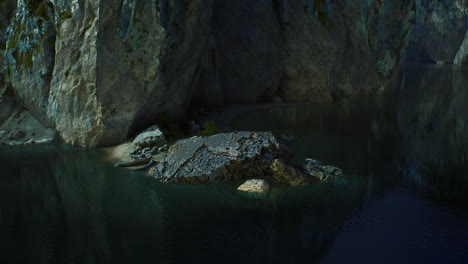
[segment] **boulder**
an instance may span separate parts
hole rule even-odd
[[[306,174],[314,177],[321,181],[328,181],[333,180],[338,177],[342,177],[343,175],[342,171],[338,168],[330,165],[326,165],[322,163],[319,161],[311,159],[306,159],[306,160],[303,166],[304,170]]]
[[[335,167],[322,164],[313,160],[306,161],[308,171],[293,165],[286,159],[287,149],[269,132],[254,132],[244,131],[242,132],[224,133],[206,137],[196,137],[180,140],[170,147],[163,157],[159,160],[157,165],[149,171],[149,175],[164,183],[206,183],[223,182],[248,178],[267,178],[279,183],[294,186],[304,186],[320,180],[328,180],[341,175],[341,170]]]
[[[261,179],[251,179],[246,181],[246,182],[239,186],[237,190],[240,191],[254,193],[268,193],[270,189],[268,182],[268,181]]]
[[[194,137],[187,139],[180,140],[170,147],[164,159],[154,168],[150,170],[150,175],[154,177],[159,181],[169,183],[205,183],[222,182],[247,178],[261,177],[269,174],[269,161],[262,158],[264,153],[269,153],[277,158],[283,157],[283,151],[276,139],[270,132],[236,132],[234,133],[222,133],[207,137]]]
[[[153,126],[137,136],[134,140],[133,143],[135,146],[143,148],[160,147],[166,144],[167,142],[163,133],[159,128],[158,126]]]

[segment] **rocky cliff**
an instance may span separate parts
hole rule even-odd
[[[407,61],[414,62],[466,65],[466,61],[468,40],[468,1],[464,0],[418,0],[416,3],[416,23],[413,29],[409,46]]]
[[[183,74],[196,66],[188,58],[188,46],[193,43],[199,29],[193,30],[186,25],[195,23],[199,16],[188,16],[181,22],[182,16],[179,1],[170,6],[170,11],[165,3],[157,1],[41,1],[19,0],[16,13],[7,32],[6,59],[8,75],[15,93],[15,97],[29,109],[42,121],[56,128],[66,143],[89,146],[106,145],[122,141],[139,121],[147,119],[149,114],[167,111],[175,115],[181,115],[187,103],[187,78],[193,73]],[[181,36],[186,30],[184,39],[166,33],[160,15],[165,11],[166,26]],[[187,5],[184,11],[199,15],[201,5]],[[180,59],[171,55],[185,53]],[[162,66],[162,61],[170,61],[164,64],[165,70]],[[182,67],[183,63],[187,63],[187,67]],[[167,71],[171,74],[161,74]],[[174,73],[178,73],[177,80]]]
[[[16,0],[0,0],[0,96],[4,94],[5,90],[4,68],[3,65],[4,59],[5,49],[6,35],[5,37],[6,30],[9,24],[9,19],[11,15],[14,11],[16,7]]]
[[[175,118],[183,118],[190,105],[222,105],[228,103],[252,103],[262,101],[286,101],[329,102],[365,95],[381,93],[397,76],[411,35],[413,47],[419,47],[420,39],[410,34],[414,23],[423,24],[428,20],[417,14],[429,14],[429,7],[421,0],[371,0],[362,1],[340,0],[237,0],[233,1],[215,0],[114,0],[79,1],[57,0],[18,0],[16,10],[5,33],[5,78],[16,100],[44,124],[55,129],[66,143],[85,146],[99,146],[120,143],[142,127],[157,120],[159,115],[166,113]],[[443,25],[462,20],[465,1],[459,0],[447,9],[448,15],[441,19]],[[451,61],[466,61],[466,51],[459,52],[463,39],[458,33],[466,29],[466,25],[454,26],[457,30],[457,41],[450,50]],[[418,30],[420,36],[426,36],[427,30]],[[434,39],[443,38],[438,34]]]

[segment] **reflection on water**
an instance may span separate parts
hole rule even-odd
[[[396,92],[401,95],[396,101],[365,100],[356,103],[327,105],[306,105],[262,110],[241,117],[233,124],[239,129],[272,130],[276,133],[297,135],[300,139],[291,145],[297,163],[309,157],[340,166],[346,175],[342,181],[335,183],[323,183],[302,188],[274,188],[266,198],[253,197],[235,191],[236,186],[221,184],[197,186],[187,185],[162,185],[141,174],[115,168],[102,161],[104,155],[98,150],[84,150],[67,147],[32,148],[28,149],[0,148],[0,263],[387,263],[464,263],[468,257],[468,189],[466,161],[466,149],[467,87],[465,73],[453,69],[415,66],[407,69],[403,85]]]
[[[403,173],[416,188],[423,189],[432,193],[440,199],[450,199],[455,198],[466,204],[468,199],[468,159],[467,155],[468,149],[468,69],[447,66],[411,65],[406,67],[402,85],[397,92],[400,96],[396,102],[398,126],[402,139],[403,152],[401,156]]]
[[[1,203],[0,220],[1,227],[0,240],[1,251],[0,263],[107,263],[114,262],[129,263],[129,260],[159,257],[159,252],[151,250],[160,243],[156,238],[148,245],[147,237],[158,238],[161,231],[161,207],[152,190],[131,179],[131,173],[126,175],[100,164],[100,154],[96,151],[90,150],[86,151],[68,148],[49,147],[44,149],[34,148],[26,150],[7,148],[0,149],[1,169],[0,199]],[[131,245],[132,251],[123,250]]]
[[[301,162],[307,157],[315,158],[342,167],[348,181],[359,175],[363,180],[364,189],[359,195],[365,195],[356,206],[362,208],[343,224],[344,232],[338,237],[322,263],[416,263],[465,263],[468,259],[468,167],[467,163],[468,131],[468,69],[436,66],[410,65],[405,70],[404,79],[392,98],[382,99],[372,98],[353,103],[329,105],[305,105],[270,109],[247,114],[234,121],[238,129],[272,130],[277,134],[299,135],[300,139],[291,146],[296,156],[296,162]]]
[[[361,202],[365,188],[361,179],[356,178],[344,185],[322,184],[296,189],[274,188],[268,198],[260,199],[237,192],[234,186],[224,184],[199,186],[183,185],[163,185],[141,175],[120,169],[116,169],[102,161],[104,155],[96,150],[85,150],[63,147],[20,149],[0,148],[0,199],[1,203],[0,220],[0,263],[226,263],[268,263],[318,261],[332,245],[338,228],[341,224]]]

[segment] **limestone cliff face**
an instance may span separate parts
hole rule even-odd
[[[6,50],[5,54],[6,68],[6,76],[15,90],[15,94],[18,100],[23,103],[25,107],[31,110],[42,122],[46,122],[46,111],[50,86],[51,74],[53,69],[55,49],[55,28],[53,23],[54,11],[53,6],[46,1],[31,1],[19,0],[17,9],[6,32]]]
[[[466,43],[462,45],[467,35],[468,25],[468,1],[464,0],[442,0],[438,1],[428,0],[418,0],[416,3],[417,20],[412,34],[408,52],[408,61],[424,62],[444,64],[463,64],[463,61],[467,54]]]
[[[15,97],[45,123],[55,127],[66,143],[87,146],[109,145],[121,142],[135,126],[157,113],[168,112],[174,115],[182,115],[188,102],[188,87],[196,67],[197,37],[203,34],[204,29],[195,27],[196,22],[203,19],[203,0],[185,4],[180,1],[146,1],[140,0],[102,1],[71,1],[65,0],[45,1],[18,0],[18,8],[7,33],[6,65],[9,72],[8,76],[15,92]]]
[[[458,51],[456,57],[455,55],[454,63],[455,65],[464,66],[468,66],[468,29],[464,39],[464,40]]]
[[[381,91],[398,71],[401,60],[405,53],[408,37],[414,18],[414,1],[399,0],[395,1],[349,1],[345,0],[337,1],[284,1],[283,30],[286,51],[281,84],[279,88],[279,94],[287,101],[331,102],[335,99],[348,98],[354,95],[372,94]]]
[[[15,98],[43,123],[56,129],[66,143],[85,146],[99,146],[120,143],[141,127],[157,121],[158,114],[167,113],[176,118],[183,118],[189,105],[221,105],[227,103],[250,103],[271,100],[278,97],[285,101],[331,102],[356,96],[380,93],[396,77],[408,43],[418,7],[423,6],[423,0],[369,0],[363,1],[329,0],[140,0],[18,0],[16,10],[5,36],[5,77],[14,92]],[[450,54],[461,62],[466,61],[466,52]],[[457,11],[449,10],[453,17],[459,17]],[[459,7],[465,1],[457,0]],[[451,22],[451,16],[442,21]]]
[[[4,95],[5,89],[5,74],[3,64],[4,66],[4,62],[6,35],[5,37],[6,30],[9,24],[9,20],[16,7],[16,0],[0,0],[0,96]]]

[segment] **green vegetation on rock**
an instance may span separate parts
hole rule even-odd
[[[218,129],[214,121],[208,121],[204,123],[202,127],[202,131],[200,132],[200,136],[211,136],[218,133]]]
[[[58,17],[59,17],[59,19],[63,20],[72,18],[72,13],[71,11],[67,11],[65,12],[61,12]]]
[[[48,1],[36,0],[28,0],[26,3],[26,5],[30,10],[34,16],[40,17],[45,19],[49,19],[48,10]]]
[[[6,50],[16,62],[7,66],[12,76],[12,68],[13,64],[15,68],[22,67],[31,69],[33,66],[34,57],[43,52],[43,45],[54,46],[55,44],[55,36],[52,31],[52,27],[46,22],[50,19],[49,12],[49,6],[47,1],[31,0],[27,0],[26,5],[29,11],[29,16],[13,20],[11,25],[12,29],[7,39]],[[32,31],[27,29],[33,25],[38,31]]]

